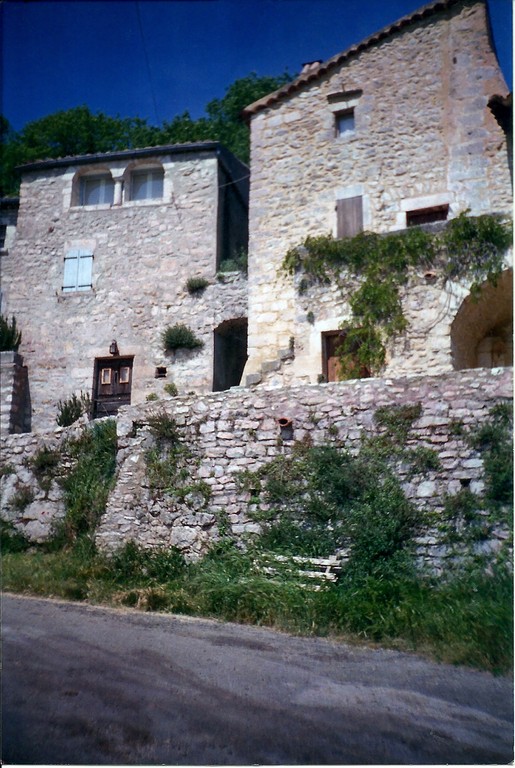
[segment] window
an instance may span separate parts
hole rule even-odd
[[[119,383],[122,384],[128,384],[130,381],[130,374],[131,368],[128,366],[122,366],[121,368],[120,366],[119,379]]]
[[[101,385],[110,385],[111,383],[111,369],[109,368],[102,368],[101,370],[100,381]]]
[[[340,112],[335,113],[335,129],[337,137],[338,136],[355,131],[355,122],[354,107]]]
[[[5,225],[0,225],[0,250],[4,250],[5,248],[6,235],[7,231],[7,226]]]
[[[80,204],[83,206],[87,205],[112,204],[114,197],[114,183],[110,174],[104,174],[93,176],[85,176],[80,179]]]
[[[79,291],[91,289],[92,285],[92,271],[93,255],[90,251],[75,249],[68,252],[65,257],[64,264],[64,277],[62,290],[65,292]]]
[[[337,200],[336,206],[337,218],[337,238],[352,237],[363,231],[363,200],[361,195],[353,197]]]
[[[163,187],[164,171],[160,168],[155,168],[132,172],[131,179],[130,200],[140,200],[157,199],[163,197]]]
[[[406,212],[406,223],[407,227],[447,220],[448,214],[449,204],[409,211]]]

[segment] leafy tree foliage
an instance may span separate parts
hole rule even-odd
[[[219,141],[245,162],[249,162],[249,130],[240,115],[244,107],[280,87],[292,78],[286,73],[277,77],[258,77],[254,72],[246,77],[237,80],[227,88],[224,98],[211,100],[206,106],[206,116],[195,120],[186,111],[158,127],[149,125],[146,120],[138,117],[131,118],[111,117],[99,112],[95,114],[86,106],[80,106],[64,111],[60,111],[29,123],[19,132],[13,131],[7,119],[0,115],[0,132],[3,149],[0,164],[0,196],[17,195],[19,182],[15,168],[26,163],[44,159],[103,152],[173,143],[183,143],[210,140]]]

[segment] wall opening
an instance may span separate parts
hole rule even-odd
[[[214,331],[214,362],[213,391],[222,391],[239,385],[247,359],[247,330],[248,324],[246,318],[239,318],[222,322]]]
[[[513,294],[512,269],[504,271],[495,285],[488,282],[483,283],[478,297],[468,296],[463,302],[451,326],[451,347],[453,367],[456,370],[483,367],[487,368],[513,366]]]
[[[346,330],[322,332],[322,369],[323,377],[326,382],[336,382],[342,380],[341,371],[340,350],[347,334]],[[352,378],[367,378],[371,375],[368,367],[360,363],[357,358],[352,360],[354,367]],[[350,350],[351,354],[357,354],[358,346],[354,349]]]
[[[96,358],[94,370],[93,409],[93,417],[97,418],[115,415],[121,406],[130,404],[131,398],[133,357],[123,357],[116,356],[107,358]]]

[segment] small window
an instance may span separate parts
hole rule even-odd
[[[140,171],[133,172],[131,176],[131,182],[130,199],[135,201],[139,200],[158,199],[163,197],[163,185],[164,173],[163,169],[158,169],[154,168]]]
[[[89,251],[77,249],[71,250],[65,255],[64,266],[63,292],[70,292],[88,290],[92,288],[92,274],[93,254]]]
[[[5,225],[0,225],[0,250],[4,250],[5,248],[6,236],[7,230],[7,226]]]
[[[408,227],[431,223],[447,220],[448,216],[449,204],[410,211],[406,212],[406,223]]]
[[[361,196],[354,197],[337,200],[336,206],[337,218],[337,238],[352,237],[363,231],[363,205]]]
[[[130,381],[130,367],[126,366],[120,367],[119,382],[121,384],[128,384]]]
[[[335,113],[335,127],[336,135],[338,136],[350,133],[355,130],[355,120],[354,107],[340,112]]]
[[[114,183],[110,174],[104,174],[93,176],[85,176],[80,179],[80,204],[83,206],[89,205],[112,204],[114,197]]]
[[[110,385],[111,383],[111,368],[105,368],[101,369],[101,374],[100,379],[101,385]]]

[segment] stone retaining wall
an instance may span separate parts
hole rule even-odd
[[[461,420],[466,427],[482,421],[494,404],[512,400],[512,369],[474,369],[437,376],[408,377],[396,379],[374,379],[273,390],[233,388],[229,392],[171,398],[144,406],[124,408],[118,418],[118,478],[96,536],[100,548],[111,552],[131,539],[147,547],[176,545],[193,560],[202,554],[219,534],[218,522],[226,520],[237,537],[259,530],[252,518],[249,493],[240,489],[236,476],[243,470],[255,470],[276,456],[290,453],[293,443],[308,436],[316,444],[343,444],[352,451],[358,451],[362,436],[376,429],[372,417],[379,406],[422,403],[422,416],[414,423],[408,444],[428,446],[438,453],[442,469],[413,477],[401,477],[407,494],[421,510],[442,510],[444,494],[455,494],[464,486],[479,494],[483,488],[483,464],[480,456],[461,439],[450,434],[452,420]],[[181,501],[154,493],[149,482],[145,454],[157,444],[147,424],[150,416],[165,413],[176,421],[181,440],[191,451],[184,461],[185,475]],[[7,491],[5,505],[17,482],[32,483],[23,462],[43,444],[56,445],[70,430],[57,430],[44,435],[10,435],[4,442],[4,461],[13,462],[16,474],[2,478]],[[12,511],[7,514],[19,529],[31,534],[35,526],[30,516],[36,508],[30,508],[16,518]],[[440,543],[432,531],[421,542],[427,559],[441,556]],[[57,491],[56,498],[37,499],[55,505],[53,514],[63,514]],[[278,418],[291,419],[291,431],[281,429]],[[501,539],[506,535],[500,530],[495,535]]]

